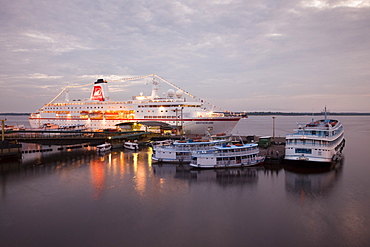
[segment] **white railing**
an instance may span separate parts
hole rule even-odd
[[[160,147],[156,147],[155,150],[158,151],[167,152],[186,151],[190,151],[188,152],[195,151],[207,150],[211,150],[215,149],[215,147],[211,145],[209,146],[195,145],[190,147],[188,146],[178,146]]]
[[[253,150],[243,151],[227,152],[219,151],[200,151],[202,152],[197,151],[193,152],[193,156],[199,157],[204,156],[209,156],[211,155],[217,157],[221,157],[238,156],[249,155],[258,154],[259,152],[258,148]]]
[[[297,146],[314,147],[330,147],[335,146],[340,143],[343,139],[343,136],[340,136],[339,138],[333,141],[322,141],[327,143],[321,143],[320,140],[298,140],[289,140],[291,139],[286,140],[286,146],[293,147]]]

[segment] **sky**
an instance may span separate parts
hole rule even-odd
[[[268,0],[264,1],[244,0],[189,0],[185,1],[163,0],[12,0],[0,0],[0,112],[34,112],[50,101],[67,85],[81,85],[93,82],[100,78],[107,80],[110,87],[111,99],[119,101],[140,93],[149,94],[150,90],[147,79],[130,82],[116,82],[124,78],[156,74],[194,95],[223,109],[231,111],[250,111],[319,112],[326,106],[331,112],[370,112],[370,0]],[[89,98],[91,88],[81,88],[73,97]]]

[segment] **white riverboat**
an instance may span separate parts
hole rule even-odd
[[[158,76],[156,74],[134,78],[123,79],[122,81],[137,80],[153,76],[151,95],[146,96],[141,93],[131,99],[123,101],[114,101],[110,99],[108,88],[108,82],[100,78],[94,83],[78,86],[67,86],[50,102],[46,104],[36,112],[31,114],[29,118],[30,124],[32,128],[40,128],[46,124],[54,124],[60,126],[68,126],[83,125],[92,130],[112,129],[116,129],[118,124],[127,123],[134,123],[136,127],[138,122],[155,121],[168,123],[175,129],[180,131],[185,134],[203,134],[206,132],[214,133],[231,132],[242,116],[234,114],[217,112],[212,111],[215,107],[196,97]],[[89,99],[79,99],[69,100],[69,89],[73,88],[90,86],[93,85],[92,92]],[[163,93],[159,94],[160,82],[163,82],[169,85],[170,89]],[[65,91],[65,100],[58,99]],[[155,81],[156,77],[159,81]]]
[[[327,119],[325,109],[325,118],[317,121],[316,122],[313,118],[311,122],[305,125],[299,125],[299,126],[295,133],[286,135],[285,160],[298,161],[325,162],[330,162],[340,160],[342,157],[342,151],[345,145],[344,130],[342,123],[338,120],[331,119]]]
[[[230,141],[231,137],[226,135],[223,139],[215,139],[217,140],[209,139],[198,139],[178,140],[169,145],[159,146],[153,146],[153,150],[152,159],[154,161],[160,162],[181,163],[189,163],[191,160],[192,151],[203,150],[201,151],[213,149],[217,145],[222,145],[222,144]]]
[[[258,144],[237,144],[217,146],[210,150],[206,150],[198,151],[193,152],[191,161],[189,165],[193,167],[200,168],[225,168],[242,167],[253,166],[264,162],[265,157],[259,155],[259,151]]]
[[[112,149],[112,145],[109,143],[105,143],[103,144],[97,145],[96,148],[97,152],[103,152],[108,151]]]

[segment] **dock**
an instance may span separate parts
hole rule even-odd
[[[192,136],[176,135],[163,135],[150,132],[140,131],[67,131],[50,130],[11,130],[3,132],[2,138],[5,139],[2,143],[0,149],[0,160],[7,158],[21,158],[22,154],[38,152],[49,152],[54,151],[49,148],[45,148],[37,150],[22,150],[22,145],[17,143],[33,143],[43,145],[56,145],[61,147],[57,150],[83,148],[90,146],[95,146],[107,142],[111,143],[114,148],[121,147],[125,141],[137,141],[142,146],[146,146],[150,141],[157,140],[171,139],[176,140],[183,138],[192,138]],[[280,164],[283,162],[285,153],[285,137],[276,137],[238,136],[234,136],[235,142],[242,141],[245,143],[259,143],[260,155],[265,157],[265,164]],[[10,145],[11,142],[15,144]]]
[[[68,131],[46,130],[11,130],[4,133],[5,140],[11,141],[15,141],[27,143],[35,143],[45,145],[69,145],[76,144],[87,143],[91,145],[97,145],[105,142],[109,142],[113,144],[127,140],[131,140],[147,138],[153,134],[151,132],[139,131],[128,131],[124,132],[118,131],[104,131],[100,132],[88,131]]]
[[[267,145],[262,147],[260,144],[260,155],[266,157],[265,160],[265,164],[280,164],[283,162],[285,154],[285,137],[276,137],[270,140],[272,141]]]

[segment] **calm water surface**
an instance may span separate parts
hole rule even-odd
[[[136,153],[124,150],[115,150],[103,156],[88,150],[30,156],[24,158],[23,165],[27,167],[1,175],[0,218],[0,232],[1,246],[370,246],[370,170],[369,166],[370,150],[370,117],[340,117],[345,127],[346,144],[343,161],[331,167],[318,168],[287,166],[263,166],[246,169],[214,170],[193,170],[188,166],[166,165],[160,166],[151,163],[151,149],[145,149]],[[237,125],[234,132],[245,135],[272,135],[272,117],[251,117]],[[282,136],[292,131],[297,122],[305,123],[311,120],[311,116],[287,117],[278,116],[275,120],[275,136]],[[9,117],[7,124],[18,123],[22,120]]]

